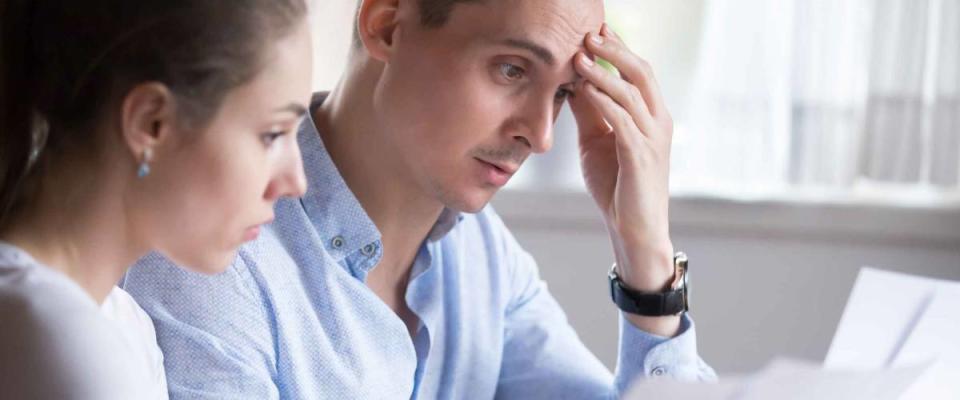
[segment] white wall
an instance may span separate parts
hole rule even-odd
[[[354,16],[357,0],[321,0],[323,1],[309,1],[311,30],[314,43],[314,70],[313,89],[325,91],[333,88],[343,71],[351,40]]]
[[[675,246],[691,256],[692,313],[697,324],[701,355],[721,373],[755,370],[777,355],[823,360],[859,266],[866,265],[960,280],[960,211],[877,206],[793,204],[777,201],[743,203],[716,199],[676,198],[672,203],[672,234]],[[605,273],[612,260],[609,242],[592,202],[585,193],[512,190],[500,193],[493,203],[522,244],[539,262],[541,273],[585,343],[612,369],[616,356],[617,336],[616,311],[609,299]]]

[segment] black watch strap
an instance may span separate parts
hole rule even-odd
[[[682,274],[678,287],[659,293],[653,293],[641,292],[625,287],[616,272],[615,266],[611,270],[609,276],[610,291],[613,302],[623,311],[628,313],[646,316],[661,316],[676,315],[688,311],[686,279],[686,257],[680,253],[674,263],[678,265],[678,273]]]

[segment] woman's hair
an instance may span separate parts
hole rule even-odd
[[[0,228],[20,205],[50,162],[65,156],[96,157],[101,138],[96,133],[98,124],[115,112],[131,89],[142,82],[157,82],[166,85],[176,98],[179,115],[192,126],[203,126],[212,118],[228,91],[254,78],[266,63],[268,44],[289,34],[306,16],[305,0],[4,0],[0,4],[0,58],[0,182]]]

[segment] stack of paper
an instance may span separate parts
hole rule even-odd
[[[671,399],[680,400],[893,400],[897,400],[927,367],[923,366],[890,368],[869,371],[863,370],[826,370],[820,365],[784,360],[775,362],[760,372],[752,375],[733,377],[726,377],[717,383],[683,383],[660,380],[647,381],[635,385],[623,399],[629,400]]]
[[[827,368],[879,368],[929,362],[934,364],[901,398],[902,400],[925,399],[960,399],[960,283],[919,277],[867,268],[860,272],[825,361]]]
[[[858,277],[823,366],[791,361],[777,361],[758,373],[744,376],[726,377],[718,383],[685,384],[663,380],[652,380],[636,384],[624,398],[636,400],[649,399],[748,400],[761,399],[806,400],[822,399],[865,400],[960,400],[960,283],[919,277],[867,268],[863,268]]]

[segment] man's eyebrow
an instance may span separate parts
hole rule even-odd
[[[296,103],[292,103],[275,109],[275,112],[288,112],[292,113],[296,116],[299,117],[303,116],[307,113],[307,109],[303,105]]]
[[[500,42],[501,44],[526,50],[532,53],[543,62],[549,66],[552,66],[556,64],[556,57],[546,48],[531,41],[525,39],[509,38]]]

